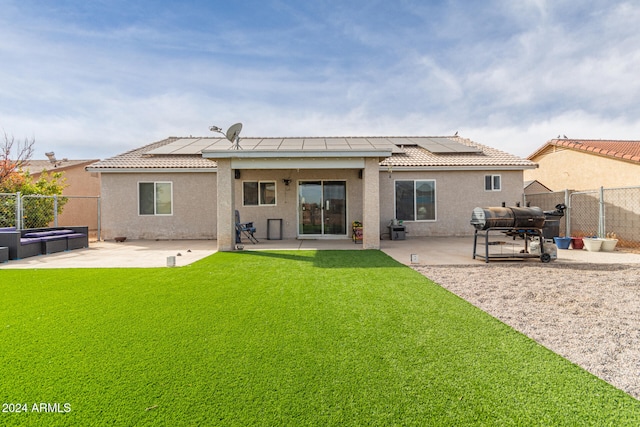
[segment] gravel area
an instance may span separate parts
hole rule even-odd
[[[624,264],[558,264],[497,262],[482,265],[414,266],[413,268],[440,285],[531,338],[539,343],[634,397],[640,400],[640,266]]]

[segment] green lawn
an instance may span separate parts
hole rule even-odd
[[[265,425],[420,425],[586,425],[603,426],[640,425],[640,402],[563,359],[380,252],[360,251],[235,252],[217,254],[184,268],[143,269],[0,270],[0,401],[27,406],[28,413],[0,413],[0,425]],[[41,405],[60,412],[33,412]]]

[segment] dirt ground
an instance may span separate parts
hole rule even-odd
[[[636,398],[640,398],[640,265],[620,264],[558,264],[496,262],[482,265],[452,265],[448,266],[426,265],[412,267],[440,285],[553,351]]]

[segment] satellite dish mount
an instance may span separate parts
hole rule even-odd
[[[210,129],[213,132],[219,133],[225,135],[227,140],[228,140],[232,143],[231,150],[240,150],[241,148],[239,144],[240,139],[239,136],[243,126],[242,123],[236,123],[230,127],[225,134],[222,131],[222,129],[216,126],[211,126]]]

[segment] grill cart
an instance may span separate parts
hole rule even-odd
[[[557,258],[557,247],[551,241],[545,241],[547,232],[545,228],[548,216],[559,217],[564,215],[564,205],[556,205],[556,211],[544,212],[540,207],[493,207],[475,208],[472,213],[471,224],[475,227],[473,259],[482,258],[488,263],[490,259],[525,258],[539,258],[543,263],[547,263]],[[479,235],[484,245],[483,253],[478,252]],[[517,238],[523,241],[523,244],[515,244]],[[511,237],[511,242],[504,238]]]

